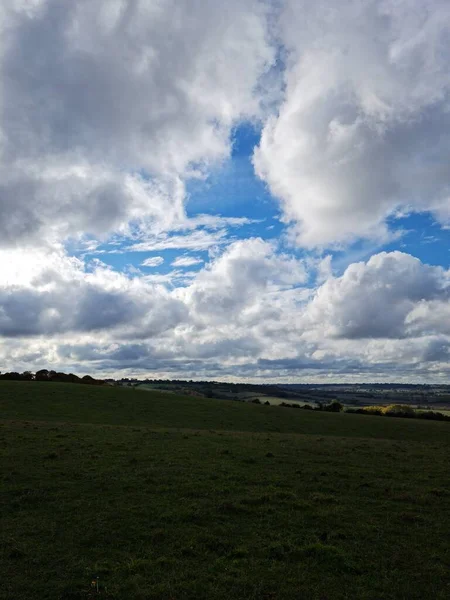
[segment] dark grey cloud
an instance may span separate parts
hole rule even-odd
[[[447,338],[439,338],[430,340],[424,351],[423,356],[423,360],[425,363],[429,362],[433,362],[448,363],[450,366],[450,340]]]

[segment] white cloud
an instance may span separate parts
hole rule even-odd
[[[450,85],[448,30],[450,23],[450,8],[448,2],[437,0],[419,3],[411,0],[369,0],[365,2],[321,0],[314,3],[296,0],[285,0],[279,23],[279,34],[287,53],[285,77],[285,97],[277,112],[267,120],[254,159],[256,173],[268,183],[273,194],[280,198],[286,222],[293,222],[293,233],[300,245],[311,247],[350,241],[359,237],[387,238],[385,219],[400,207],[412,210],[431,210],[444,224],[450,217],[450,175],[445,158],[450,152],[449,137],[441,134],[450,126],[448,105]]]
[[[427,301],[423,300],[416,305],[406,317],[405,322],[407,330],[410,335],[438,335],[442,334],[450,336],[450,290],[447,289],[446,298]]]
[[[350,265],[341,277],[332,277],[326,264],[320,272],[325,281],[316,288],[307,287],[308,276],[303,261],[279,252],[274,244],[256,238],[235,242],[198,272],[173,271],[163,275],[127,275],[113,271],[98,259],[86,264],[65,254],[63,250],[28,253],[22,250],[0,250],[1,265],[6,265],[0,272],[0,333],[7,342],[0,347],[0,357],[5,370],[47,365],[79,372],[117,373],[124,368],[143,374],[227,377],[295,378],[329,376],[335,379],[399,379],[438,378],[448,372],[450,333],[447,325],[449,313],[450,274],[441,268],[425,265],[410,255],[398,252],[377,254],[367,261]]]
[[[431,210],[444,224],[450,218],[449,177],[445,158],[450,150],[447,136],[440,135],[447,127],[450,78],[447,66],[450,53],[446,33],[450,20],[450,10],[445,0],[430,0],[419,5],[411,0],[370,0],[366,2],[320,0],[316,3],[288,0],[279,3],[279,19],[274,20],[271,4],[257,0],[232,0],[219,8],[214,0],[195,5],[166,0],[154,5],[107,0],[61,3],[55,0],[7,0],[2,3],[0,58],[0,159],[1,244],[36,244],[90,233],[100,239],[113,231],[128,232],[127,224],[145,221],[145,230],[163,231],[184,223],[185,181],[190,177],[205,177],[210,166],[230,156],[230,133],[241,120],[263,118],[275,98],[282,98],[264,125],[262,138],[254,156],[255,169],[281,200],[286,222],[293,222],[292,234],[301,245],[314,246],[345,242],[361,236],[387,239],[386,217],[401,210]],[[216,229],[231,225],[234,219],[202,215],[196,220]],[[266,84],[272,75],[284,79],[284,94],[268,97]],[[286,59],[284,72],[274,68],[274,38]],[[250,220],[235,218],[235,226]]]
[[[164,258],[160,256],[156,256],[154,257],[150,257],[144,260],[141,264],[142,266],[151,267],[155,267],[159,266],[164,263]]]
[[[180,256],[175,259],[171,264],[175,267],[187,267],[203,263],[202,259],[198,257],[183,255],[185,256]]]
[[[144,278],[130,277],[112,270],[98,260],[92,262],[88,269],[80,260],[66,256],[61,248],[58,252],[38,251],[28,254],[23,251],[1,250],[0,255],[1,263],[8,266],[0,272],[0,336],[11,337],[64,334],[68,332],[79,333],[94,331],[112,332],[120,338],[124,336],[151,336],[174,327],[181,320],[186,309],[182,303],[169,295],[165,288],[155,285],[149,285]]]
[[[329,277],[325,283],[319,287],[305,314],[305,326],[311,331],[318,329],[325,338],[344,338],[348,339],[369,338],[402,338],[408,334],[406,324],[413,319],[420,306],[437,301],[448,301],[450,294],[450,277],[442,268],[425,265],[410,255],[399,252],[383,253],[371,257],[367,263],[355,263],[349,266],[340,278]]]
[[[233,321],[238,324],[243,312],[247,310],[251,311],[253,307],[263,301],[264,296],[281,288],[300,284],[306,280],[306,272],[302,262],[290,257],[276,254],[275,246],[258,238],[254,238],[235,242],[209,266],[200,272],[191,286],[179,294],[191,308],[196,319],[204,323]]]
[[[155,3],[94,0],[62,3],[57,0],[38,0],[34,3],[8,0],[2,3],[0,21],[0,107],[0,198],[2,206],[1,241],[3,245],[40,242],[88,233],[99,237],[116,230],[124,231],[128,222],[142,218],[161,230],[184,218],[184,179],[203,174],[208,165],[226,158],[230,150],[230,131],[238,121],[259,113],[258,80],[273,61],[273,51],[268,42],[265,4],[256,0],[232,0],[224,6],[210,0],[194,5],[167,0]]]

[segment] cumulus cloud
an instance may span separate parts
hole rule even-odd
[[[305,325],[311,329],[319,328],[326,337],[353,339],[364,338],[400,338],[406,336],[411,330],[411,325],[420,318],[420,312],[426,310],[435,303],[448,302],[450,297],[450,281],[448,273],[439,267],[425,265],[410,255],[399,252],[383,253],[371,257],[367,263],[362,262],[351,264],[340,278],[330,277],[316,292],[305,314]],[[423,327],[424,318],[420,319]]]
[[[450,291],[447,287],[447,292],[444,298],[427,301],[423,300],[416,305],[406,317],[405,322],[408,332],[412,335],[419,335],[425,333],[429,335],[435,335],[444,334],[450,336]]]
[[[441,133],[449,128],[450,75],[448,70],[450,9],[448,2],[437,0],[419,3],[413,0],[370,0],[366,2],[320,0],[314,3],[295,0],[283,2],[279,23],[279,35],[286,51],[285,90],[284,99],[278,110],[265,124],[260,143],[253,154],[256,173],[268,183],[273,194],[280,198],[286,222],[292,223],[292,235],[300,245],[311,247],[351,241],[359,237],[387,238],[386,219],[400,207],[408,210],[431,211],[445,224],[450,216],[450,174],[445,162],[450,150],[450,139]]]
[[[200,272],[191,286],[185,290],[180,290],[180,296],[188,303],[198,320],[203,321],[226,322],[232,319],[236,322],[245,310],[251,310],[253,306],[261,301],[261,297],[276,291],[283,287],[289,287],[303,283],[306,279],[306,272],[303,262],[288,256],[277,254],[275,246],[259,238],[254,238],[235,242],[218,258],[208,267]]]
[[[101,235],[124,228],[129,221],[145,219],[162,229],[183,218],[184,179],[202,174],[207,165],[228,157],[230,131],[236,122],[259,113],[259,100],[255,91],[260,77],[273,62],[273,50],[268,42],[265,5],[257,0],[233,1],[219,7],[214,1],[188,3],[169,0],[153,3],[112,0],[81,0],[77,2],[7,0],[2,3],[0,19],[0,74],[3,84],[0,89],[0,199],[4,218],[1,222],[0,239],[4,245],[58,239],[86,233]]]
[[[83,359],[90,361],[94,352],[103,353],[106,361],[116,343],[113,356],[123,356],[116,348],[131,344],[143,345],[135,340],[147,340],[147,355],[158,356],[162,347],[171,360],[224,360],[231,364],[244,354],[248,358],[263,351],[265,334],[258,331],[261,321],[278,320],[287,300],[280,300],[283,294],[295,291],[297,285],[305,283],[306,275],[303,263],[295,258],[278,253],[275,246],[260,239],[250,239],[234,243],[199,273],[173,272],[158,279],[153,276],[131,276],[116,272],[97,260],[87,264],[64,253],[61,247],[58,251],[39,251],[31,255],[25,251],[1,250],[2,263],[8,265],[0,274],[0,335],[11,338],[28,338],[52,335],[52,345],[92,347]]]
[[[109,269],[99,261],[94,262],[89,270],[80,260],[68,256],[61,251],[37,251],[32,254],[21,251],[2,250],[0,254],[2,263],[8,266],[0,273],[0,335],[10,337],[58,334],[69,332],[114,331],[119,338],[128,336],[141,337],[154,335],[173,327],[184,318],[185,308],[183,304],[169,295],[165,288],[149,284],[143,279],[135,277],[131,278]]]
[[[276,74],[284,79],[284,96],[264,125],[261,141],[253,156],[257,174],[267,181],[273,193],[281,199],[286,221],[293,223],[293,238],[305,246],[325,245],[361,237],[387,237],[386,217],[398,209],[431,210],[443,223],[449,220],[448,138],[440,133],[449,125],[448,27],[450,20],[449,4],[443,0],[424,2],[382,0],[309,3],[287,0],[280,3],[276,21],[269,17],[269,4],[258,0],[233,1],[219,8],[213,0],[189,5],[168,0],[149,6],[145,3],[102,0],[62,3],[52,0],[2,2],[1,18],[0,73],[3,83],[0,90],[0,198],[4,215],[0,239],[5,246],[91,233],[96,236],[127,228],[127,223],[142,219],[161,231],[184,220],[185,179],[205,175],[208,166],[229,156],[231,128],[244,119],[265,118],[260,106],[268,106],[264,78],[274,64],[275,51],[272,36],[277,39],[286,61]],[[211,223],[216,217],[202,215]]]
[[[329,274],[317,288],[310,288],[311,274],[306,271],[304,261],[282,253],[275,244],[256,238],[234,242],[197,273],[174,272],[160,276],[126,275],[112,270],[98,260],[87,264],[60,251],[40,251],[31,255],[25,251],[3,250],[0,257],[4,267],[0,273],[0,333],[9,343],[0,347],[0,356],[5,368],[27,368],[26,362],[43,366],[47,364],[80,372],[119,373],[122,368],[137,374],[171,375],[184,373],[188,377],[219,377],[288,378],[329,376],[347,379],[366,377],[388,378],[444,376],[448,371],[447,361],[450,338],[448,327],[450,276],[444,269],[426,265],[410,255],[399,252],[381,253],[364,262],[354,263],[338,278]]]

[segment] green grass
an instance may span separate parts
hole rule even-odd
[[[450,595],[450,486],[449,476],[450,424],[446,423],[322,413],[122,389],[63,384],[0,382],[1,521],[0,599],[24,600],[94,598],[88,587],[93,576],[109,589],[98,597],[121,599],[252,599],[256,600],[397,599],[447,599]]]

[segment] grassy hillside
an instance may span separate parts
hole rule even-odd
[[[269,406],[262,406],[238,402],[183,396],[161,392],[140,391],[129,388],[101,387],[59,383],[29,382],[0,382],[0,418],[117,425],[136,425],[157,428],[175,428],[216,429],[234,431],[295,433],[425,441],[430,440],[450,443],[450,427],[448,423],[412,421],[400,419],[382,419],[360,415],[321,413]]]
[[[450,485],[449,476],[450,424],[444,423],[320,413],[120,389],[58,384],[2,382],[0,388],[1,507],[0,598],[24,600],[92,598],[137,599],[252,599],[256,600],[399,599],[448,599],[450,590]],[[91,579],[98,576],[101,594],[90,589]]]

